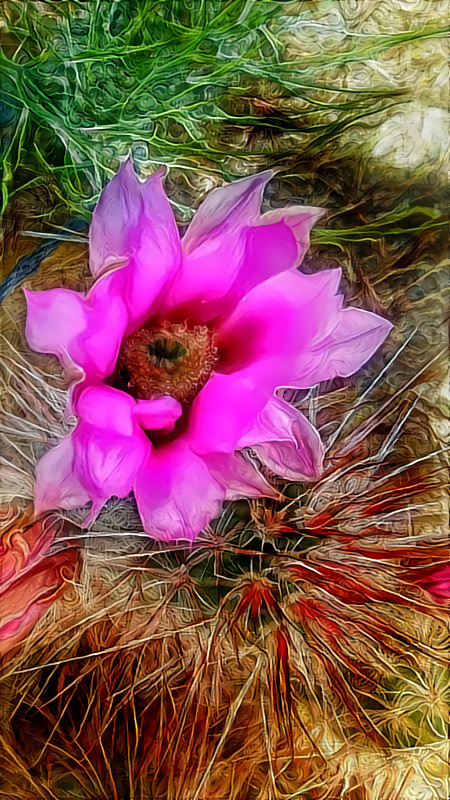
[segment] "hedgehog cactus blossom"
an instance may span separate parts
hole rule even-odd
[[[309,230],[324,211],[300,205],[261,213],[262,194],[272,173],[266,172],[233,182],[211,192],[200,206],[181,241],[162,183],[162,170],[140,182],[129,160],[107,185],[93,213],[90,235],[90,269],[96,281],[86,294],[63,288],[26,292],[28,311],[25,334],[33,350],[57,355],[71,381],[70,409],[78,421],[74,431],[45,454],[36,467],[35,502],[37,513],[52,508],[72,509],[92,503],[85,524],[91,523],[111,496],[123,498],[133,491],[145,531],[158,539],[194,539],[209,521],[219,514],[223,502],[243,497],[276,496],[275,490],[242,452],[252,447],[264,464],[285,480],[315,479],[321,472],[323,452],[318,432],[301,413],[276,394],[280,387],[306,388],[338,376],[350,376],[364,364],[384,340],[391,326],[387,321],[368,311],[344,307],[339,293],[340,269],[305,275],[297,270],[309,245]]]
[[[28,514],[24,513],[21,517],[14,519],[5,527],[0,536],[0,655],[15,649],[31,630],[35,624],[64,592],[76,577],[78,560],[78,554],[75,548],[53,549],[58,528],[58,524],[47,517],[32,523],[28,520]]]

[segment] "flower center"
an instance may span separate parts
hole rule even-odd
[[[190,402],[205,384],[217,359],[217,348],[215,347],[211,330],[205,326],[190,327],[186,324],[164,322],[157,328],[141,328],[127,338],[123,344],[119,355],[118,364],[120,378],[126,383],[128,389],[140,399],[150,399],[153,395],[163,394],[170,395],[180,402]]]

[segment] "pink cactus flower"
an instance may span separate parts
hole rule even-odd
[[[36,468],[35,503],[38,512],[57,507],[71,509],[92,503],[85,525],[92,522],[110,496],[123,498],[133,491],[145,530],[157,539],[193,539],[220,511],[224,501],[245,497],[278,495],[243,452],[250,447],[273,472],[288,480],[315,479],[321,472],[323,452],[319,434],[304,416],[276,394],[280,387],[308,388],[338,376],[350,376],[366,362],[387,336],[391,324],[377,315],[354,308],[344,308],[338,289],[342,272],[337,269],[306,275],[297,270],[309,245],[309,230],[324,211],[299,205],[260,213],[263,190],[272,173],[266,172],[237,181],[211,192],[198,210],[181,240],[159,171],[141,183],[128,161],[106,187],[95,209],[90,230],[90,269],[96,281],[86,295],[65,288],[26,292],[28,308],[26,334],[30,347],[39,352],[56,354],[71,380],[70,408],[79,420],[74,432],[43,456]]]
[[[410,581],[428,592],[435,602],[446,604],[450,603],[450,564],[444,563],[441,565],[432,565],[406,571],[406,576]]]
[[[26,637],[36,623],[62,594],[73,581],[77,573],[78,553],[74,547],[50,551],[58,531],[58,525],[49,518],[40,519],[31,524],[28,518],[28,513],[24,513],[21,517],[14,519],[0,535],[0,656],[15,650]]]

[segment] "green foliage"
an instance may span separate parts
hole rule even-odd
[[[244,128],[273,134],[291,132],[301,136],[306,151],[316,150],[333,141],[345,129],[386,106],[400,90],[349,90],[320,81],[324,69],[372,57],[378,51],[411,39],[441,34],[439,30],[425,29],[394,36],[346,38],[341,52],[291,60],[285,58],[286,36],[293,18],[285,15],[286,4],[269,0],[167,0],[161,4],[150,0],[89,0],[82,2],[25,3],[12,1],[5,5],[6,41],[0,61],[2,94],[3,208],[22,188],[47,183],[64,207],[87,218],[104,182],[115,173],[120,159],[131,150],[137,163],[147,167],[161,162],[188,172],[202,164],[231,176],[233,157],[276,162],[282,155],[280,148],[263,145],[257,154],[235,136]],[[287,103],[288,111],[261,113],[250,97],[266,97],[268,92]],[[231,130],[234,136],[223,142],[223,132]],[[250,95],[249,102],[242,108],[238,101]]]

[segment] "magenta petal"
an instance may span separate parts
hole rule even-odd
[[[86,296],[66,289],[56,289],[40,292],[26,292],[28,311],[26,333],[30,346],[37,351],[56,354],[65,368],[70,371],[74,365],[89,376],[105,377],[113,371],[123,336],[133,330],[150,314],[152,305],[163,287],[179,266],[181,254],[179,237],[172,211],[161,183],[161,174],[155,173],[142,184],[134,174],[131,165],[127,164],[108,185],[95,211],[91,229],[92,269],[97,276],[105,271],[99,262],[105,257],[106,268],[125,259],[126,263],[116,269],[109,269],[94,285]],[[119,204],[123,218],[116,220],[115,202]],[[126,238],[126,253],[122,246]],[[119,259],[120,242],[123,251]]]
[[[255,385],[268,387],[273,390],[279,386],[294,386],[307,388],[321,381],[352,374],[365,363],[385,339],[392,326],[379,316],[359,309],[342,309],[342,296],[336,294],[340,277],[340,270],[323,271],[313,275],[304,275],[296,270],[289,270],[257,286],[242,299],[235,310],[219,329],[218,345],[223,355],[222,369],[253,381]]]
[[[90,230],[90,270],[96,278],[112,267],[128,261],[130,257],[136,253],[139,246],[142,233],[145,229],[150,231],[155,242],[160,242],[172,237],[177,241],[178,234],[173,213],[161,183],[165,170],[159,170],[141,182],[135,173],[129,158],[117,173],[105,187],[93,212]]]
[[[203,322],[207,322],[233,308],[241,297],[256,285],[277,273],[291,268],[300,261],[299,250],[295,237],[290,227],[282,221],[275,224],[248,226],[244,228],[237,227],[234,232],[224,233],[203,242],[191,253],[183,258],[181,273],[174,280],[173,284],[167,292],[166,307],[174,308],[190,304],[196,317]]]
[[[323,212],[319,209],[299,206],[259,215],[259,209],[264,185],[271,176],[269,172],[223,187],[210,195],[205,202],[206,207],[211,197],[211,208],[200,207],[182,241],[183,254],[182,267],[162,300],[164,309],[169,310],[185,306],[191,308],[198,319],[205,322],[230,311],[241,297],[258,284],[279,273],[299,265],[309,245],[310,229]],[[218,203],[222,193],[225,197],[223,203]],[[212,198],[216,194],[216,202],[212,204]]]
[[[295,358],[317,344],[335,329],[343,298],[335,296],[341,276],[341,270],[325,270],[314,275],[305,275],[294,269],[277,275],[257,286],[241,300],[234,311],[218,328],[218,345],[223,355],[226,371],[232,372],[272,361],[279,374],[295,371]],[[261,379],[264,375],[273,386],[273,375],[261,367]],[[286,355],[290,358],[286,364]]]
[[[77,344],[78,336],[85,330],[87,325],[86,312],[81,294],[65,289],[52,289],[45,291],[32,291],[24,290],[27,304],[27,317],[25,331],[28,343],[34,351],[46,353],[52,353],[58,356],[62,364],[67,368],[72,367],[74,362],[81,366],[80,361],[85,361]]]
[[[94,211],[90,232],[90,267],[95,276],[110,272],[92,289],[98,299],[107,295],[121,297],[128,311],[128,332],[134,329],[149,314],[152,304],[168,279],[173,276],[180,264],[181,250],[178,231],[172,210],[162,185],[163,172],[158,171],[142,182],[136,176],[129,160],[106,187]]]
[[[181,242],[183,254],[181,269],[165,292],[162,302],[162,310],[167,312],[193,303],[197,318],[206,321],[213,318],[221,309],[216,303],[226,295],[237,278],[244,259],[246,232],[250,225],[259,218],[259,212],[265,185],[272,176],[272,172],[268,171],[229,184],[212,191],[198,209]]]
[[[206,239],[193,252],[183,257],[181,270],[175,276],[172,284],[166,288],[162,301],[162,308],[169,311],[189,305],[195,317],[202,321],[208,321],[214,317],[222,307],[218,302],[225,296],[238,276],[243,257],[244,247],[244,236],[238,228],[232,235]]]
[[[92,303],[79,293],[71,290],[61,288],[42,291],[32,291],[24,290],[28,309],[25,332],[30,347],[38,352],[51,353],[57,356],[70,375],[74,370],[103,377],[111,372],[114,368],[123,335],[128,323],[128,314],[120,297],[112,296],[108,298],[106,303]]]
[[[295,481],[316,478],[321,474],[324,454],[323,447],[318,432],[304,416],[301,412],[283,400],[274,396],[269,401],[259,415],[253,427],[244,434],[239,442],[239,447],[249,447],[255,449],[263,462],[275,473],[285,479]]]
[[[435,571],[429,570],[428,579],[420,583],[437,601],[446,601],[450,600],[450,564],[444,564],[440,567],[437,567]]]
[[[150,442],[136,421],[134,416],[136,404],[133,398],[121,391],[103,385],[85,388],[76,400],[75,410],[80,420],[72,435],[75,449],[74,472],[80,482],[86,489],[95,505],[97,499],[100,507],[111,496],[126,497],[132,490],[135,477],[151,450]]]
[[[239,452],[233,453],[212,453],[202,456],[202,458],[215,478],[225,488],[225,500],[234,500],[252,497],[279,497],[279,492],[268,482],[257,468],[252,464]]]
[[[193,450],[202,455],[217,452],[233,453],[238,448],[238,442],[244,432],[252,426],[257,415],[268,399],[272,392],[241,373],[228,375],[214,374],[193,401],[189,422],[189,441]]]
[[[139,242],[136,246],[136,251],[130,259],[128,264],[105,276],[104,281],[110,281],[107,290],[110,296],[115,295],[122,297],[128,312],[128,322],[127,333],[133,331],[151,314],[154,303],[161,291],[168,283],[179,267],[180,255],[178,233],[172,233],[170,227],[165,227],[164,222],[160,221],[158,227],[143,219]],[[98,290],[102,289],[101,282],[97,286]]]
[[[75,405],[75,413],[85,422],[96,427],[128,436],[134,433],[139,429],[139,425],[148,430],[171,430],[183,411],[179,402],[171,396],[156,396],[149,400],[136,400],[124,392],[102,384],[98,386],[89,386],[81,391]]]
[[[132,397],[124,392],[106,385],[101,384],[97,386],[90,386],[81,389],[74,404],[74,413],[85,423],[97,428],[129,436],[133,434],[136,427],[133,418],[136,402]]]
[[[296,270],[289,270],[257,286],[241,300],[234,311],[218,329],[217,343],[221,359],[210,379],[193,402],[190,421],[190,440],[192,448],[200,454],[212,452],[231,452],[239,447],[238,442],[254,425],[257,417],[278,387],[294,386],[307,388],[338,375],[347,376],[363,365],[386,337],[391,327],[390,323],[374,314],[353,309],[342,310],[342,296],[335,295],[339,282],[340,270],[323,271],[314,275],[304,275]]]
[[[335,325],[335,317],[340,303],[334,299],[335,311],[330,320],[329,308],[322,298],[336,290],[340,275],[340,270],[324,272],[316,276],[305,276],[293,270],[263,283],[250,292],[238,305],[235,310],[218,330],[218,347],[222,355],[221,374],[213,374],[193,402],[190,420],[190,438],[192,449],[201,454],[212,452],[232,452],[237,449],[239,440],[255,423],[256,419],[277,388],[294,379],[297,355],[315,341],[321,328],[326,332]]]
[[[92,499],[73,472],[74,452],[74,446],[72,436],[68,436],[57,445],[51,448],[40,460],[35,469],[36,479],[34,490],[34,500],[36,515],[48,510],[59,508],[69,510],[84,506]]]
[[[153,449],[146,463],[138,473],[135,480],[134,491],[139,511],[145,530],[152,536],[166,541],[180,539],[193,540],[214,517],[218,516],[225,496],[225,491],[213,477],[204,462],[191,451],[185,441],[178,440],[170,444]]]
[[[292,229],[299,246],[302,251],[306,251],[309,246],[310,231],[317,221],[327,213],[326,209],[311,206],[301,205],[284,207],[266,212],[262,215],[260,220],[261,224],[274,224],[283,221]]]
[[[149,400],[137,400],[134,412],[134,416],[143,428],[155,431],[157,430],[167,432],[171,431],[182,413],[182,406],[176,399],[170,396],[160,396]]]
[[[86,296],[67,289],[55,289],[39,292],[26,292],[28,310],[26,333],[30,346],[37,351],[56,354],[70,374],[74,368],[89,376],[104,377],[113,371],[123,336],[133,330],[150,314],[152,305],[162,288],[179,266],[181,253],[178,231],[172,211],[161,182],[162,174],[157,172],[141,184],[128,161],[105,189],[94,211],[90,234],[91,242],[90,263],[93,274],[100,277]]]
[[[104,429],[96,428],[81,421],[73,435],[75,449],[74,472],[80,482],[85,488],[94,504],[98,502],[98,512],[106,500],[113,496],[124,498],[132,491],[134,479],[149,453],[151,446],[144,434],[137,431],[128,436]]]
[[[36,470],[36,505],[39,510],[61,507],[66,509],[82,506],[91,500],[92,506],[86,525],[94,519],[110,496],[126,497],[132,490],[136,475],[150,454],[151,444],[135,417],[136,403],[128,394],[104,385],[79,389],[74,404],[74,410],[79,419],[76,429],[56,447],[49,451],[38,464]],[[159,414],[167,416],[168,406],[159,409]]]
[[[245,232],[244,250],[242,264],[237,281],[230,287],[230,292],[236,300],[240,298],[258,284],[263,282],[274,275],[296,266],[300,263],[304,250],[300,251],[293,232],[289,226],[282,220],[272,224],[267,224],[267,214],[260,218],[260,224],[248,228]],[[266,224],[261,224],[266,219]]]
[[[310,241],[310,231],[318,219],[325,213],[324,209],[302,206],[295,206],[265,213],[258,219],[258,224],[248,230],[246,240],[245,258],[237,284],[231,290],[237,299],[245,294],[257,285],[278,274],[300,265],[309,247]]]

